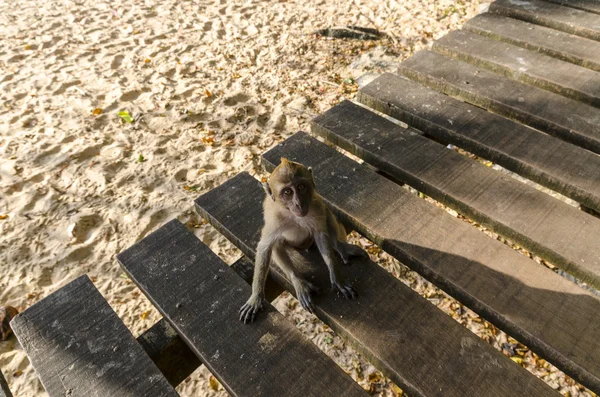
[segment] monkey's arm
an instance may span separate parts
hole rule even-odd
[[[261,239],[258,243],[252,285],[252,293],[249,299],[239,310],[240,316],[240,320],[245,323],[254,321],[256,313],[262,309],[262,303],[264,296],[264,289],[271,261],[272,252],[277,240],[274,238],[278,233],[265,225],[262,232]]]
[[[337,236],[332,237],[325,231],[320,231],[315,234],[315,242],[327,266],[329,271],[331,284],[334,290],[348,299],[353,299],[358,295],[351,285],[344,282],[339,270],[339,264],[338,259],[335,253],[332,239],[336,239]]]

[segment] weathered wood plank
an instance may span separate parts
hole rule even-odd
[[[593,106],[600,107],[600,73],[510,44],[493,40],[477,34],[466,31],[454,31],[434,42],[433,50],[443,55],[454,58],[482,67],[509,78],[547,90],[569,98],[581,101]]]
[[[1,371],[0,372],[0,397],[12,397],[12,394],[4,377]]]
[[[419,134],[412,128],[406,129],[358,105],[346,101],[313,119],[313,131],[398,180],[408,184],[461,213],[501,234],[596,288],[600,288],[600,245],[597,240],[600,235],[600,220],[533,188],[495,171]]]
[[[600,43],[594,40],[584,38],[549,28],[491,13],[486,13],[477,16],[468,21],[463,28],[464,29],[502,41],[513,44],[591,69],[600,72]]]
[[[201,362],[174,330],[165,319],[161,319],[136,339],[155,364],[160,370],[171,385],[176,386],[182,382],[200,366]],[[234,271],[248,283],[251,283],[253,272],[253,264],[247,257],[243,257],[230,266]],[[268,276],[265,292],[266,298],[269,302],[275,299],[284,290]]]
[[[432,90],[402,76],[391,74],[384,74],[360,90],[356,99],[372,108],[387,114],[420,130],[440,141],[453,144],[491,161],[575,200],[590,208],[600,211],[600,156],[579,147],[469,104]]]
[[[266,165],[270,170],[284,156],[313,167],[318,190],[340,217],[350,224],[353,229],[368,237],[389,253],[424,276],[488,320],[519,340],[577,380],[596,392],[600,391],[600,360],[600,300],[569,281],[464,222],[410,193],[403,188],[347,158],[328,146],[300,133],[274,148],[263,156]],[[373,287],[380,294],[379,287]]]
[[[537,380],[439,310],[376,264],[364,258],[343,270],[345,277],[353,281],[359,295],[357,300],[349,301],[337,296],[329,289],[327,271],[317,251],[312,249],[307,262],[312,264],[300,270],[305,276],[328,292],[315,297],[316,314],[338,333],[343,335],[378,368],[412,396],[464,396],[545,395],[552,392]],[[254,254],[262,225],[262,202],[264,194],[259,182],[244,172],[196,200],[198,211],[251,258]],[[338,160],[339,153],[323,144],[318,143],[323,147],[315,147],[314,164],[319,166],[317,174],[330,173],[337,182],[324,188],[324,181],[319,178],[317,188],[323,190],[336,189],[353,170]],[[274,272],[282,284],[292,293],[293,288],[277,267]],[[360,201],[365,192],[357,192],[349,188],[352,198]],[[293,156],[296,152],[292,149],[279,153]],[[368,171],[366,175],[388,181],[384,178]],[[362,174],[367,168],[354,163]],[[323,165],[330,160],[331,164]]]
[[[561,5],[571,7],[590,12],[600,14],[600,1],[596,0],[545,0]]]
[[[302,336],[299,331],[269,304],[265,303],[265,315],[252,325],[243,324],[239,320],[238,310],[250,295],[250,286],[179,222],[173,220],[117,256],[124,269],[169,322],[183,339],[232,396],[314,396],[331,395],[366,396],[365,391],[313,344]]]
[[[400,64],[399,69],[400,73],[422,84],[520,122],[600,154],[600,109],[561,96],[544,90],[526,85],[517,81],[509,80],[496,74],[466,63],[428,51],[421,51]]]
[[[174,396],[178,395],[133,337],[87,276],[82,276],[27,309],[12,320],[11,324],[14,332],[29,358],[50,397],[78,396],[96,397],[115,396]]]
[[[540,0],[497,0],[490,4],[489,11],[495,13],[519,19],[580,36],[596,40],[600,40],[600,27],[597,14],[591,13],[573,8],[563,6]]]

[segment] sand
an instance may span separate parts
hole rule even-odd
[[[260,177],[259,154],[301,129],[308,130],[308,120],[342,100],[355,96],[357,78],[395,70],[399,62],[475,15],[479,6],[476,0],[468,0],[459,5],[447,0],[297,1],[190,1],[184,0],[140,1],[0,0],[0,218],[0,299],[0,304],[24,309],[80,275],[87,274],[136,337],[161,317],[121,270],[114,256],[172,218],[177,218],[230,264],[241,254],[193,212],[193,198],[244,170]],[[398,395],[401,391],[315,318],[301,310],[288,294],[278,300],[277,307],[367,389],[380,396]],[[505,336],[373,246],[370,255],[397,276],[498,347],[510,342]],[[20,397],[46,395],[16,338],[0,343],[0,365],[14,394]],[[380,42],[321,38],[312,33],[319,29],[346,25],[374,27],[389,35]],[[210,373],[203,367],[177,388],[183,396],[227,396],[220,385],[209,382]],[[544,379],[566,394],[586,395],[575,382],[568,383],[560,372],[550,368]],[[550,367],[531,363],[536,357],[526,350],[525,363],[535,373]],[[126,110],[134,121],[128,124],[117,113]]]

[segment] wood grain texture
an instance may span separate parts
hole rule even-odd
[[[594,71],[507,43],[498,41],[467,31],[454,31],[434,42],[433,50],[443,55],[482,67],[509,78],[553,92],[563,96],[583,102],[593,106],[600,107],[600,72]]]
[[[473,18],[464,25],[463,29],[487,36],[497,40],[513,44],[597,71],[600,71],[600,42],[556,30],[500,15],[489,13],[484,13]]]
[[[171,385],[176,386],[182,382],[201,365],[201,362],[190,348],[185,343],[168,323],[165,319],[161,319],[136,339],[148,355],[170,383]],[[243,257],[230,266],[234,271],[248,283],[251,283],[253,274],[253,264],[247,257]],[[283,290],[269,276],[265,289],[266,299],[270,302],[280,295]]]
[[[81,276],[27,309],[12,320],[11,324],[15,334],[29,358],[48,394],[52,397],[76,396],[87,397],[97,397],[178,396],[176,392],[145,353],[119,318],[95,287],[87,276]]]
[[[1,371],[0,372],[0,397],[12,397],[12,394],[9,388],[5,378]]]
[[[600,391],[600,318],[600,300],[569,281],[464,222],[410,193],[404,188],[358,164],[326,145],[300,132],[262,156],[268,168],[272,169],[282,156],[313,167],[318,190],[340,217],[350,224],[353,229],[368,237],[389,253],[418,272],[494,324],[519,340],[577,380],[596,392]]]
[[[506,175],[489,168],[421,135],[412,128],[406,129],[358,105],[346,101],[313,120],[313,131],[398,180],[408,184],[472,219],[504,236],[595,287],[600,288],[600,246],[597,241],[600,234],[600,220]]]
[[[346,300],[335,295],[329,288],[327,270],[318,252],[314,249],[309,252],[306,265],[299,271],[307,278],[327,292],[315,297],[316,315],[349,341],[379,369],[412,396],[466,396],[545,395],[554,393],[538,380],[471,333],[376,264],[364,258],[343,269],[344,276],[353,282],[359,296],[357,300]],[[262,202],[264,194],[259,182],[247,174],[243,173],[196,200],[198,211],[248,256],[253,257],[262,225]],[[353,171],[343,166],[339,169],[338,152],[320,143],[326,150],[316,146],[312,163],[319,166],[318,174],[328,173],[335,181],[325,192],[340,187]],[[282,284],[292,293],[293,288],[276,266],[274,272]],[[294,156],[296,152],[291,148],[277,153]],[[318,179],[316,188],[323,190],[325,181]],[[363,194],[357,192],[351,197],[361,202]],[[360,168],[364,173],[365,166],[354,165]],[[311,148],[304,154],[310,157]],[[377,178],[386,179],[373,174]]]
[[[497,0],[490,4],[489,11],[495,13],[519,19],[584,37],[596,40],[600,40],[600,27],[597,14],[555,4],[546,1],[538,0]]]
[[[565,6],[571,7],[590,12],[600,14],[600,1],[596,0],[544,0],[554,3]]]
[[[421,51],[400,64],[399,72],[413,80],[444,93],[494,112],[595,152],[600,154],[600,109],[562,96],[509,79],[475,66],[428,51]]]
[[[516,173],[558,192],[600,212],[600,156],[579,147],[480,108],[432,90],[404,77],[392,74],[383,74],[358,92],[357,99],[368,106],[406,123],[447,144],[453,144],[502,166]]]
[[[252,325],[240,323],[238,310],[251,294],[251,287],[178,221],[174,220],[166,224],[159,229],[117,256],[121,265],[177,332],[232,396],[318,396],[327,395],[366,396],[365,391],[313,344],[302,336],[299,331],[269,304],[265,302],[264,314]]]

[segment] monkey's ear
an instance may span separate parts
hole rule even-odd
[[[312,182],[313,186],[315,185],[313,174],[313,170],[312,167],[308,167],[308,170],[311,182]]]
[[[267,183],[269,182],[262,182],[262,184],[263,188],[268,196],[274,201],[275,201],[275,198],[273,194],[269,184]]]
[[[290,162],[287,158],[283,157],[281,157],[280,160],[281,164],[289,163]]]

